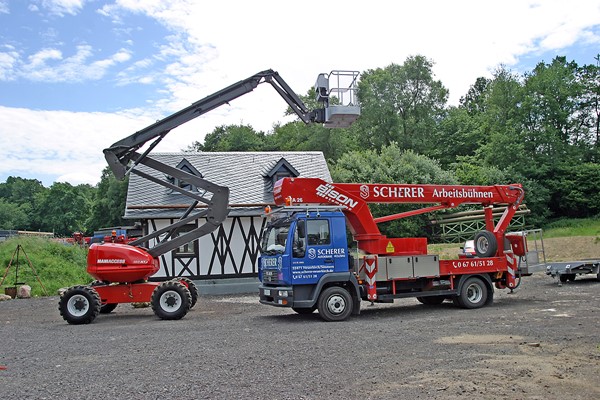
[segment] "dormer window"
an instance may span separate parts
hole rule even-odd
[[[178,178],[168,176],[167,178],[170,183],[183,189],[187,191],[193,192],[197,192],[198,190],[196,186]],[[189,161],[184,158],[176,167],[176,168],[181,170],[192,175],[202,178],[203,176]],[[181,193],[175,190],[170,190],[171,193],[175,194],[179,194]]]
[[[274,167],[272,167],[266,175],[266,178],[269,178],[273,184],[279,180],[285,177],[297,177],[301,174],[284,158],[281,158]]]

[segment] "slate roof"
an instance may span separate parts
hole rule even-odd
[[[230,216],[251,215],[261,215],[264,205],[273,202],[271,174],[276,166],[289,165],[302,177],[317,177],[331,182],[331,176],[322,152],[312,152],[213,152],[199,153],[193,152],[171,153],[152,153],[148,156],[167,165],[176,166],[184,159],[200,172],[204,178],[216,184],[229,187],[230,191],[229,203],[231,207]],[[126,219],[178,218],[186,209],[152,209],[147,206],[160,205],[175,205],[190,204],[192,199],[131,173],[129,180],[125,215]],[[138,164],[140,170],[162,179],[165,174]],[[247,205],[244,207],[236,207],[236,205]]]

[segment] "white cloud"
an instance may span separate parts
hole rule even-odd
[[[0,173],[19,176],[28,176],[35,171],[40,175],[55,175],[60,180],[77,177],[78,181],[70,183],[87,183],[94,184],[99,181],[101,171],[106,165],[102,151],[111,144],[150,123],[150,120],[126,114],[78,113],[63,111],[38,111],[19,108],[0,107],[0,125],[3,132],[0,136],[0,147],[2,155],[0,159]]]
[[[0,14],[9,14],[10,12],[9,6],[8,4],[8,0],[0,0]]]
[[[0,81],[7,81],[11,80],[15,78],[14,69],[15,65],[18,63],[19,57],[18,53],[10,45],[7,48],[8,51],[0,52]]]
[[[130,50],[122,49],[106,58],[90,62],[87,61],[93,56],[93,51],[91,45],[77,45],[75,54],[69,57],[64,58],[63,54],[60,50],[47,48],[39,51],[28,58],[29,63],[23,65],[19,75],[34,81],[55,82],[80,82],[90,80],[98,80],[102,78],[106,75],[108,69],[118,64],[122,64],[131,58]]]
[[[83,0],[42,0],[42,7],[47,10],[48,10],[50,14],[55,15],[62,17],[66,14],[72,15],[76,15],[83,8],[85,1]]]

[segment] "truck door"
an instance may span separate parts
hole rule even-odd
[[[315,261],[324,268],[326,272],[342,271],[347,270],[346,249],[346,244],[334,240],[335,236],[332,231],[332,220],[328,218],[310,219],[306,221],[307,241],[307,257]]]

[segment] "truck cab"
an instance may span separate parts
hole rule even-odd
[[[322,310],[319,304],[320,294],[328,287],[336,287],[346,291],[331,298],[329,307],[330,317],[333,321],[341,316],[345,318],[354,310],[358,311],[360,298],[358,294],[358,284],[355,277],[347,243],[345,216],[341,211],[317,211],[308,209],[304,211],[289,211],[277,216],[268,224],[261,237],[261,255],[259,265],[259,278],[261,282],[259,289],[261,303],[277,306],[290,307],[299,313],[310,313],[319,307],[319,312],[327,314],[327,310]]]

